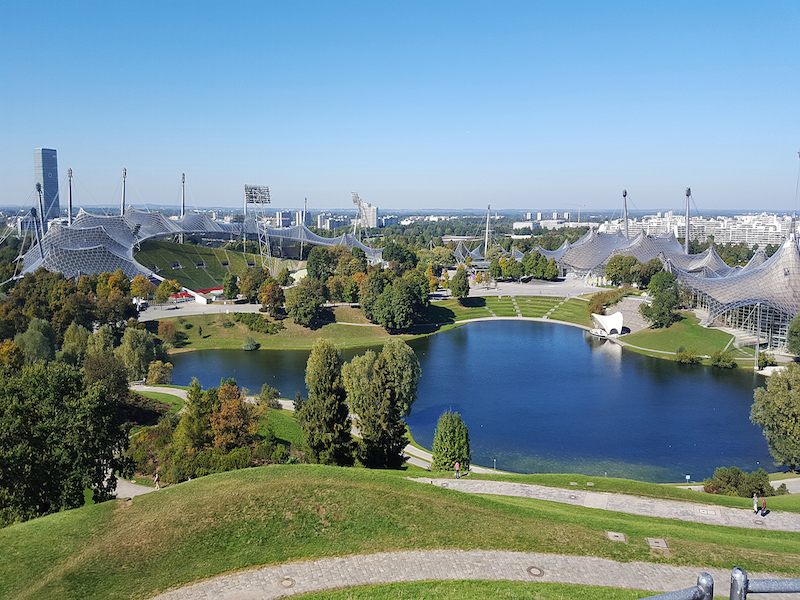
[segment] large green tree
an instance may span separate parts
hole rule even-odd
[[[800,313],[791,320],[787,333],[787,349],[791,354],[800,355]]]
[[[440,416],[434,435],[432,470],[453,470],[455,463],[459,462],[461,471],[467,471],[471,462],[470,441],[467,426],[462,420],[459,413],[448,410]]]
[[[317,340],[314,344],[307,363],[305,379],[309,394],[308,400],[303,403],[297,415],[304,436],[304,449],[308,462],[315,463],[348,466],[353,464],[353,444],[351,436],[351,424],[341,372],[341,358],[338,351],[329,340]]]
[[[285,295],[285,308],[287,313],[296,323],[306,327],[310,326],[319,319],[321,311],[322,304],[325,300],[324,289],[324,285],[315,279],[305,278],[296,286],[288,290]]]
[[[336,259],[327,247],[319,246],[314,246],[310,252],[307,263],[307,271],[308,277],[319,281],[325,283],[334,272],[336,267]]]
[[[751,409],[750,421],[762,427],[771,454],[776,465],[785,465],[793,469],[800,464],[800,364],[793,363],[788,366],[786,370],[778,372],[769,377],[766,388],[757,388],[754,393],[754,403]]]
[[[668,327],[679,318],[675,311],[680,304],[680,291],[673,274],[662,271],[653,276],[650,283],[650,292],[654,291],[651,304],[642,303],[639,308],[641,314],[645,320],[649,321],[654,328]]]
[[[363,356],[357,357],[343,367],[342,374],[350,409],[358,415],[358,426],[361,436],[357,451],[358,458],[366,466],[373,468],[397,468],[403,464],[403,449],[407,443],[405,423],[402,418],[408,415],[415,399],[420,371],[419,361],[411,348],[403,340],[391,339],[385,343],[380,353],[376,355],[373,351],[367,351]]]
[[[449,288],[453,297],[457,298],[462,305],[469,294],[469,283],[468,276],[465,269],[463,267],[459,267],[449,284]]]
[[[129,327],[125,329],[120,346],[114,351],[115,355],[122,361],[128,371],[129,376],[131,380],[143,379],[147,374],[149,368],[150,362],[156,358],[155,353],[155,343],[154,336],[145,330],[141,330]]]
[[[26,367],[19,373],[5,373],[0,379],[0,523],[5,524],[83,505],[85,489],[91,487],[97,501],[109,498],[116,486],[114,472],[118,466],[117,458],[126,445],[127,436],[117,421],[117,406],[101,381],[86,385],[82,372],[77,368],[61,363],[51,363]]]

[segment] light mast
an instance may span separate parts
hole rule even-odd
[[[44,211],[43,204],[43,196],[42,185],[40,182],[36,182],[36,190],[38,195],[39,207],[39,218],[40,230],[43,237],[45,230],[45,223],[43,220],[43,215]]]
[[[489,247],[489,234],[490,212],[490,204],[487,207],[487,217],[485,234],[485,238],[484,259],[488,253]]]
[[[185,215],[185,173],[182,173],[182,178],[181,201],[181,210],[180,214],[181,220],[181,228],[184,229],[183,219]],[[182,232],[179,237],[180,244],[184,244],[184,235]]]
[[[690,187],[687,187],[685,192],[686,200],[685,232],[685,254],[688,255],[689,254],[690,226],[690,203],[691,191]]]
[[[125,205],[126,201],[125,193],[126,177],[126,168],[123,168],[122,173],[122,177],[123,179],[122,184],[121,207],[121,216],[124,216],[126,207]]]
[[[627,189],[623,189],[622,193],[623,199],[623,208],[624,230],[625,239],[629,239],[628,225],[627,200],[626,202],[627,193]]]
[[[71,168],[68,168],[68,179],[69,183],[68,192],[68,226],[72,226],[72,178],[73,174]]]

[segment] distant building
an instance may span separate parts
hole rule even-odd
[[[303,225],[307,226],[311,225],[311,218],[308,212],[298,211],[295,216],[295,225]]]
[[[378,207],[362,201],[361,206],[361,214],[360,225],[364,227],[373,228],[378,227]]]
[[[42,188],[44,211],[42,217],[46,227],[46,222],[51,219],[57,219],[60,215],[59,190],[59,185],[57,163],[57,154],[55,149],[38,148],[34,150],[34,159],[35,183],[41,184]]]
[[[329,230],[333,230],[337,228],[350,225],[350,221],[345,218],[330,214],[331,213],[322,213],[317,216],[317,225],[318,229]]]
[[[397,225],[399,221],[398,216],[394,215],[383,217],[380,218],[380,222],[382,227],[387,227],[393,225]]]
[[[287,228],[291,226],[292,222],[292,216],[290,211],[277,211],[276,214],[276,220],[275,218],[276,227],[281,228]]]

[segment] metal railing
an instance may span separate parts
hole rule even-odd
[[[746,600],[748,593],[800,593],[800,579],[749,579],[744,569],[736,567],[731,572],[730,600]],[[714,587],[713,578],[707,573],[702,573],[698,576],[697,585],[693,587],[648,597],[649,600],[659,599],[664,600],[713,600],[713,591]]]

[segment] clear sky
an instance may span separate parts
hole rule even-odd
[[[445,2],[163,1],[105,2],[0,0],[0,205],[32,201],[34,147],[58,150],[60,180],[72,166],[76,199],[83,206],[118,203],[122,168],[127,167],[128,198],[133,204],[178,204],[181,172],[186,172],[188,204],[199,206],[240,206],[245,183],[269,185],[275,208],[298,207],[306,196],[312,209],[347,207],[351,190],[382,208],[555,208],[567,210],[617,207],[626,187],[630,204],[640,209],[681,207],[689,185],[699,209],[794,210],[800,145],[800,4],[795,0],[760,2],[560,2]]]

